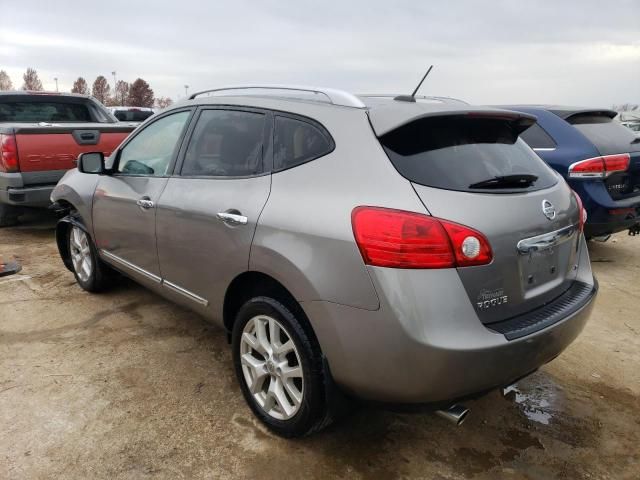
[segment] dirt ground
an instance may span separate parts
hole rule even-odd
[[[640,479],[640,239],[621,234],[604,244],[590,244],[591,257],[601,288],[594,315],[582,335],[564,354],[521,383],[505,398],[497,392],[466,405],[473,411],[464,425],[457,428],[432,414],[403,414],[362,407],[344,421],[311,438],[293,441],[276,438],[258,424],[245,404],[233,373],[230,352],[224,333],[195,315],[127,281],[108,293],[93,296],[82,291],[59,260],[53,237],[53,219],[39,218],[19,227],[0,230],[0,255],[19,258],[24,265],[22,273],[0,279],[0,479],[101,478],[307,478],[544,479]]]

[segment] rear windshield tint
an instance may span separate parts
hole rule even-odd
[[[471,186],[498,177],[517,175],[533,175],[539,178],[526,187],[494,188],[487,190],[492,193],[507,193],[537,190],[550,187],[558,181],[554,173],[519,137],[520,129],[504,119],[458,117],[453,116],[421,119],[384,135],[380,140],[395,168],[406,178],[413,182],[430,187],[461,191],[485,191]]]
[[[633,152],[640,151],[640,143],[635,142],[636,138],[633,132],[617,121],[607,116],[591,114],[579,114],[566,119],[589,140],[593,143],[602,155]]]
[[[120,121],[141,122],[152,116],[154,112],[150,111],[132,110],[116,110],[113,115]]]
[[[58,123],[63,122],[91,122],[92,119],[88,105],[80,103],[69,103],[57,101],[37,102],[28,102],[12,101],[0,103],[0,122],[25,122],[29,123],[42,122]]]

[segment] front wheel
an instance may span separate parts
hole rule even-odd
[[[254,413],[267,427],[277,434],[286,437],[298,437],[317,431],[330,423],[330,418],[324,395],[324,378],[320,351],[291,310],[275,299],[268,297],[255,297],[247,302],[238,312],[232,335],[233,359],[237,377],[240,383],[244,397]]]
[[[68,231],[68,247],[74,275],[78,284],[85,290],[91,292],[97,292],[102,290],[108,286],[109,282],[108,269],[99,258],[95,247],[90,237],[83,229],[76,225],[71,225]]]

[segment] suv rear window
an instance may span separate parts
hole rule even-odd
[[[571,124],[593,143],[602,155],[622,153],[627,153],[640,150],[640,143],[631,143],[637,140],[633,132],[608,116],[589,113],[572,115],[566,120]]]
[[[489,191],[497,193],[511,193],[548,188],[557,182],[556,175],[518,136],[522,130],[511,121],[502,119],[453,116],[423,118],[386,134],[379,139],[395,168],[406,178],[413,182],[430,187],[461,191]],[[531,175],[538,177],[532,183],[522,186],[507,185],[503,187],[486,189],[472,186],[498,177]]]
[[[90,110],[86,104],[78,103],[69,103],[57,101],[37,102],[31,102],[11,101],[11,102],[0,102],[0,122],[25,122],[29,123],[42,122],[92,122]]]

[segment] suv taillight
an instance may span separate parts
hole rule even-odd
[[[394,268],[423,269],[452,268],[487,264],[492,261],[492,251],[488,241],[483,234],[466,226],[418,213],[375,207],[362,206],[354,209],[352,213],[352,226],[356,242],[366,265]]]
[[[573,164],[569,167],[569,178],[603,178],[608,176],[613,173],[627,170],[630,163],[630,155],[627,153],[623,154],[619,154],[596,157],[577,162]]]
[[[581,233],[584,229],[584,226],[587,220],[587,212],[583,205],[583,203],[578,193],[573,190],[572,191],[576,199],[579,211],[579,229]]]
[[[18,172],[19,168],[17,146],[15,135],[0,134],[0,171],[10,173]]]

